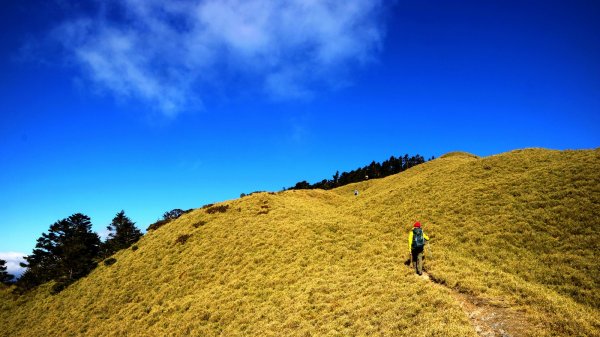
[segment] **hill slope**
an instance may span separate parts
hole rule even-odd
[[[348,185],[331,191],[313,190],[256,194],[208,208],[200,208],[142,237],[138,249],[118,252],[114,266],[102,266],[58,295],[48,295],[48,285],[16,300],[5,290],[0,291],[0,325],[7,336],[177,336],[181,335],[264,336],[433,336],[478,336],[468,305],[500,311],[507,319],[499,323],[509,335],[551,336],[556,335],[595,336],[600,328],[600,260],[598,255],[600,199],[600,151],[555,151],[531,149],[482,158],[462,153],[452,153],[394,176]],[[425,266],[432,281],[419,277],[403,264],[408,254],[406,235],[413,222],[419,219],[432,239]],[[361,193],[356,198],[351,192],[357,188]]]

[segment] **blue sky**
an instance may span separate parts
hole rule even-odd
[[[279,190],[302,180],[313,182],[395,155],[418,154],[428,157],[459,150],[485,156],[520,148],[587,149],[600,146],[600,2],[594,1],[450,1],[296,0],[283,2],[262,0],[192,1],[122,0],[71,2],[22,0],[5,3],[0,14],[0,199],[0,258],[14,262],[14,256],[30,253],[38,237],[55,221],[79,211],[90,216],[99,233],[122,208],[143,230],[170,208],[193,208],[258,190]]]

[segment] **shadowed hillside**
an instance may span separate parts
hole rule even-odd
[[[464,153],[452,153],[390,177],[348,185],[332,190],[296,190],[277,193],[261,193],[195,210],[145,235],[137,244],[138,249],[118,252],[114,265],[100,267],[59,294],[49,295],[49,284],[16,299],[7,289],[0,291],[0,325],[5,336],[310,336],[476,336],[483,333],[468,312],[483,308],[505,318],[495,332],[513,336],[599,336],[600,324],[600,240],[600,150],[565,152],[531,149],[482,158]],[[418,277],[404,263],[408,255],[406,237],[413,221],[421,221],[432,242],[426,254],[426,267],[430,279]]]

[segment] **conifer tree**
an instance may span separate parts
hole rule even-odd
[[[340,175],[339,171],[336,171],[335,175],[333,175],[333,186],[336,187],[337,187],[339,183]]]
[[[142,235],[141,231],[136,227],[134,222],[126,216],[123,210],[114,217],[111,223],[107,228],[110,232],[108,238],[104,244],[103,255],[108,256],[119,250],[127,248],[140,239]]]
[[[59,291],[67,285],[88,274],[96,265],[95,260],[99,254],[100,242],[98,235],[91,230],[91,222],[89,217],[80,213],[76,213],[65,219],[56,222],[50,226],[48,233],[44,233],[37,241],[36,247],[31,255],[25,257],[26,263],[20,264],[27,269],[17,284],[24,290],[29,289],[50,280],[55,280],[57,283],[54,290]]]
[[[15,277],[6,271],[7,269],[6,265],[5,267],[6,261],[0,259],[0,283],[8,283]]]

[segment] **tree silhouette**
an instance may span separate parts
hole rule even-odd
[[[56,284],[54,290],[59,291],[76,280],[88,274],[96,265],[95,260],[99,254],[100,240],[97,234],[91,231],[91,222],[89,217],[80,213],[76,213],[65,219],[56,222],[50,226],[48,233],[44,233],[37,241],[36,247],[31,255],[25,257],[26,263],[20,264],[27,269],[17,283],[22,289],[26,290],[48,281],[55,280]]]
[[[392,156],[387,160],[382,163],[380,163],[373,161],[367,166],[348,172],[342,172],[336,171],[331,180],[325,179],[312,185],[306,181],[299,182],[294,186],[288,189],[313,189],[311,188],[329,189],[368,179],[381,178],[404,171],[409,168],[425,162],[424,157],[419,155],[417,155],[410,157],[407,153],[402,157],[397,158]],[[432,156],[431,160],[435,158]]]
[[[306,181],[303,181],[299,182],[293,187],[290,189],[307,189],[311,188],[311,185]]]
[[[114,217],[110,225],[106,226],[110,233],[106,241],[102,246],[102,255],[105,257],[112,255],[116,251],[127,248],[140,239],[142,235],[141,231],[136,227],[134,222],[126,216],[124,211],[122,210]]]
[[[337,187],[339,183],[340,175],[339,171],[336,171],[335,175],[333,177],[333,186],[336,187]]]
[[[0,283],[8,283],[15,277],[6,271],[7,269],[6,265],[5,267],[6,261],[0,259]]]

